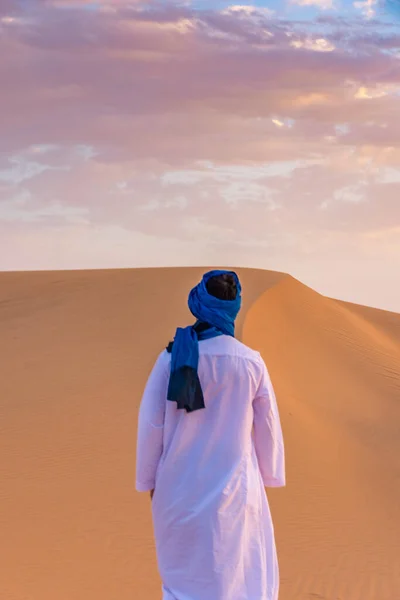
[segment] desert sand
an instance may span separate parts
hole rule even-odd
[[[0,480],[0,514],[1,548],[0,600],[159,600],[160,584],[157,572],[148,495],[134,491],[136,423],[142,389],[157,354],[173,336],[176,326],[192,322],[186,303],[187,291],[197,282],[204,268],[73,272],[0,273]],[[281,600],[400,600],[400,315],[325,298],[286,274],[238,268],[244,287],[244,305],[238,325],[238,337],[264,354],[277,394],[286,444],[288,488],[268,492],[275,524],[281,569]]]

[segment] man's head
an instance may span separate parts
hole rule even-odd
[[[213,270],[204,274],[201,282],[190,291],[188,301],[189,309],[199,322],[207,323],[216,328],[225,335],[234,335],[235,325],[235,320],[240,310],[242,301],[240,280],[235,272],[222,270]]]
[[[225,273],[212,277],[207,281],[206,286],[208,293],[213,296],[219,299],[224,300],[235,300],[237,296],[237,286],[235,278],[232,274],[228,273]]]

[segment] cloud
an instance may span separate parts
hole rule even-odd
[[[324,10],[331,9],[335,8],[335,0],[291,0],[292,3],[301,6],[311,6],[319,8]]]
[[[303,48],[307,50],[311,50],[319,52],[331,52],[335,49],[335,45],[330,41],[324,38],[317,38],[315,39],[309,38],[301,40],[292,40],[291,45],[295,48]]]
[[[378,2],[378,0],[359,0],[354,2],[354,7],[360,10],[367,19],[372,19],[376,14],[376,9]]]
[[[222,11],[222,14],[243,17],[272,16],[275,12],[269,8],[249,5],[232,5]]]
[[[398,96],[400,92],[400,84],[377,84],[374,86],[369,86],[371,87],[363,86],[359,87],[355,95],[356,99],[366,100],[371,99],[382,98],[390,94],[395,94],[393,95]]]
[[[90,226],[110,245],[121,235],[122,243],[115,256],[142,243],[146,250],[159,238],[162,251],[176,257],[192,248],[192,257],[205,251],[204,239],[210,240],[215,251],[255,257],[261,247],[272,256],[305,256],[334,253],[336,244],[364,257],[367,235],[399,226],[397,169],[400,159],[400,125],[398,117],[398,57],[387,49],[396,45],[396,37],[368,22],[343,24],[339,19],[293,23],[252,7],[231,6],[228,10],[195,10],[192,6],[102,4],[103,10],[69,3],[68,10],[55,3],[38,2],[30,14],[14,10],[0,38],[2,93],[0,97],[0,151],[5,158],[0,163],[0,226],[9,231],[1,242],[15,249],[23,234],[36,242],[41,236],[47,249],[54,243],[59,260],[69,240],[79,238],[78,246],[91,261],[93,254],[86,242]],[[389,244],[384,252],[397,252],[395,244]],[[51,228],[56,229],[61,241],[58,245]]]
[[[264,26],[254,27],[231,16],[211,15],[196,19],[186,12],[174,14],[175,21],[168,21],[166,13],[146,15],[132,11],[127,18],[113,15],[79,16],[58,14],[11,33],[1,44],[2,55],[10,55],[12,45],[17,51],[9,62],[12,68],[0,73],[7,85],[0,101],[3,137],[0,143],[16,149],[40,142],[40,136],[50,143],[72,144],[86,142],[98,146],[107,154],[127,153],[136,158],[157,158],[161,160],[208,159],[210,135],[227,136],[231,144],[212,144],[213,158],[218,160],[251,159],[270,153],[260,143],[258,118],[267,119],[278,113],[284,118],[332,121],[335,107],[356,119],[354,100],[346,96],[346,81],[381,75],[385,69],[389,72],[396,59],[384,56],[376,48],[368,55],[359,55],[341,50],[335,53],[329,39],[305,35],[287,36],[289,26],[279,23],[269,24],[269,35],[266,41]],[[209,28],[217,28],[236,37],[234,42],[208,37]],[[270,142],[271,155],[279,150],[283,140],[271,137]],[[24,78],[18,77],[20,67],[31,74]],[[182,19],[192,25],[179,30]],[[239,144],[235,141],[243,135],[246,141]],[[18,112],[18,130],[13,116]]]

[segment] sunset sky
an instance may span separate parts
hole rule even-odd
[[[395,2],[328,0],[281,0],[240,4],[204,0],[180,2],[37,0],[0,0],[0,270],[199,265],[248,266],[287,271],[324,294],[400,312],[400,13]]]

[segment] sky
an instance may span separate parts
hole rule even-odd
[[[0,0],[0,270],[28,270],[205,265],[265,268],[289,273],[320,292],[333,297],[400,312],[400,1],[282,0],[233,3],[215,0],[171,2],[113,0]]]

